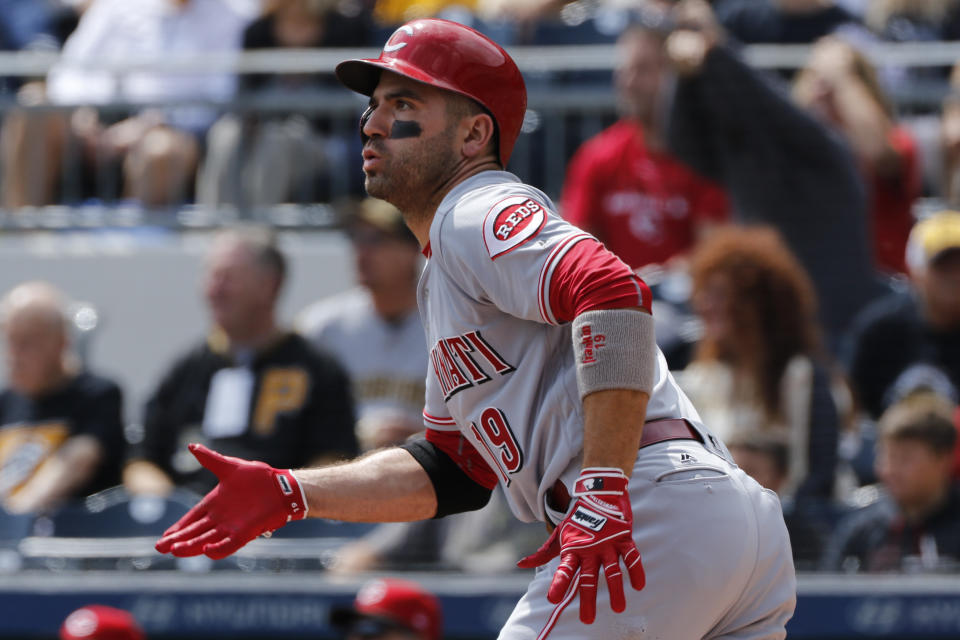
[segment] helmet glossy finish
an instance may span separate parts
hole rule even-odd
[[[348,88],[365,95],[371,95],[378,83],[381,70],[385,69],[423,83],[452,91],[471,98],[487,109],[495,119],[499,135],[499,154],[502,166],[506,166],[520,131],[526,109],[526,89],[521,73],[512,59],[499,45],[474,29],[455,22],[438,19],[418,19],[402,25],[391,35],[378,58],[350,60],[340,63],[336,68],[337,77]]]

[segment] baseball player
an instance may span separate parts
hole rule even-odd
[[[224,456],[193,444],[190,449],[221,483],[159,540],[158,551],[223,558],[256,537],[306,515],[352,521],[396,521],[429,518],[481,507],[498,482],[518,519],[544,521],[552,532],[540,550],[520,562],[520,567],[540,567],[499,635],[502,640],[621,638],[782,638],[795,605],[795,579],[789,543],[778,499],[734,466],[725,447],[700,421],[697,413],[674,382],[655,343],[648,287],[597,240],[561,219],[547,196],[504,171],[525,114],[526,92],[520,72],[505,50],[476,31],[452,22],[426,18],[404,24],[388,39],[379,58],[341,62],[336,73],[345,86],[370,97],[361,121],[366,191],[399,207],[428,259],[417,294],[430,353],[424,414],[425,437],[338,466],[294,471]]]

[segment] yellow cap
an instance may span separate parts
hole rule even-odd
[[[916,223],[911,231],[907,245],[906,260],[911,270],[923,270],[934,260],[944,252],[953,249],[960,249],[960,212],[946,210],[935,213]]]

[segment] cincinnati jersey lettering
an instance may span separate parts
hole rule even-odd
[[[465,334],[449,338],[441,338],[431,350],[430,360],[444,395],[444,400],[448,400],[457,393],[465,389],[488,382],[492,379],[491,373],[504,376],[516,369],[504,360],[490,344],[484,340],[479,331],[472,331]]]

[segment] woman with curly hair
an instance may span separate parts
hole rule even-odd
[[[782,432],[789,443],[788,478],[782,493],[798,500],[808,497],[828,498],[833,494],[840,418],[835,396],[837,385],[820,345],[816,297],[809,277],[775,230],[765,227],[730,227],[717,230],[695,249],[691,257],[692,305],[703,324],[703,335],[696,348],[693,362],[676,377],[708,425],[726,439],[754,431]]]

